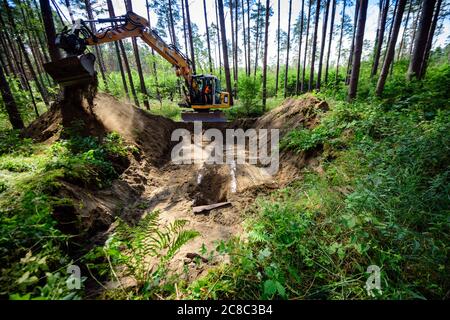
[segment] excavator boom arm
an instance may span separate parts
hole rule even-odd
[[[144,18],[132,12],[128,12],[125,18],[125,23],[108,28],[93,35],[85,39],[86,45],[92,46],[124,39],[132,37],[139,37],[148,45],[152,48],[176,68],[177,76],[181,76],[186,79],[188,83],[191,83],[192,75],[192,70],[189,59],[180,51],[175,46],[166,44],[163,39],[158,36],[156,32],[150,29],[148,21]],[[117,18],[112,18],[111,20],[107,19],[100,20],[100,22],[115,21]]]

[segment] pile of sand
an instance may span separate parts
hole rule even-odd
[[[288,98],[278,107],[272,110],[256,120],[254,126],[256,129],[265,128],[275,128],[280,129],[280,136],[282,136],[290,130],[300,127],[313,128],[320,120],[320,115],[329,110],[328,104],[324,101],[317,98],[309,94],[306,94],[300,98]]]

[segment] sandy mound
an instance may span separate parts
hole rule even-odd
[[[284,101],[283,104],[264,115],[255,122],[254,127],[258,129],[263,128],[275,128],[280,129],[280,136],[282,136],[289,131],[298,127],[312,128],[319,122],[320,114],[329,110],[328,104],[324,101],[317,98],[309,94],[306,94],[300,98],[289,98]]]

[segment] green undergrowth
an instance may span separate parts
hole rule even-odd
[[[441,299],[447,297],[450,284],[448,277],[448,255],[450,239],[450,135],[450,117],[448,93],[443,92],[441,84],[448,80],[449,66],[430,70],[423,84],[409,83],[398,89],[395,97],[388,87],[384,98],[367,101],[363,98],[352,103],[345,102],[335,93],[318,95],[331,104],[331,109],[314,129],[299,129],[292,131],[282,139],[280,148],[300,153],[312,150],[322,150],[321,163],[322,170],[303,169],[302,178],[286,187],[258,200],[246,219],[246,240],[233,239],[216,247],[218,252],[230,256],[230,262],[212,270],[208,275],[187,287],[185,293],[187,298],[204,299],[231,298],[246,299]],[[373,264],[380,268],[381,292],[374,290],[370,297],[365,286],[369,276],[366,269]]]
[[[1,267],[0,282],[0,296],[15,299],[72,299],[81,297],[81,291],[68,289],[66,282],[68,275],[66,270],[67,266],[74,262],[66,253],[70,236],[62,233],[53,215],[55,207],[76,205],[73,200],[61,197],[58,192],[62,183],[69,182],[89,189],[99,189],[108,186],[118,175],[115,163],[126,160],[128,152],[134,151],[126,146],[119,135],[115,133],[108,134],[102,141],[94,137],[82,137],[73,132],[68,132],[65,139],[61,139],[51,145],[34,143],[29,139],[22,139],[17,131],[2,131],[0,142],[0,263]]]

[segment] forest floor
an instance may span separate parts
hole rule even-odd
[[[84,187],[72,182],[63,181],[59,192],[60,196],[74,200],[76,204],[70,213],[65,207],[55,208],[54,216],[66,228],[74,221],[81,221],[77,228],[89,231],[88,247],[103,244],[116,226],[113,219],[118,216],[132,226],[147,214],[156,210],[160,211],[160,223],[162,228],[179,219],[188,220],[188,229],[199,231],[200,235],[182,247],[169,264],[171,270],[177,272],[188,269],[184,274],[190,282],[206,274],[208,269],[225,258],[219,255],[212,259],[198,256],[202,250],[212,251],[221,242],[242,234],[243,215],[254,203],[258,195],[267,194],[286,185],[299,177],[299,168],[310,167],[320,170],[317,152],[295,154],[289,151],[280,152],[280,170],[274,175],[269,174],[267,167],[250,164],[206,164],[204,158],[191,164],[175,164],[170,157],[172,149],[177,142],[171,142],[172,131],[180,128],[189,130],[193,137],[193,124],[174,121],[150,114],[129,104],[120,102],[108,94],[98,93],[92,101],[83,100],[82,107],[90,119],[83,126],[95,135],[111,132],[118,132],[128,144],[133,145],[139,151],[128,155],[129,165],[120,164],[122,172],[109,188],[97,190]],[[217,128],[223,132],[227,129],[253,129],[273,128],[280,129],[280,137],[295,127],[313,128],[322,112],[328,110],[327,104],[310,95],[302,99],[288,99],[280,106],[258,119],[241,119],[230,123],[204,124],[203,131],[209,128]],[[54,143],[63,133],[61,125],[65,119],[59,108],[53,108],[29,126],[26,134],[45,143]],[[230,202],[227,206],[196,214],[191,210],[194,206],[214,204],[220,202]],[[133,279],[120,279],[121,286],[133,286]],[[210,142],[203,139],[202,148]],[[203,263],[195,262],[200,257]],[[118,283],[109,283],[113,288]],[[70,233],[78,232],[69,228]]]

